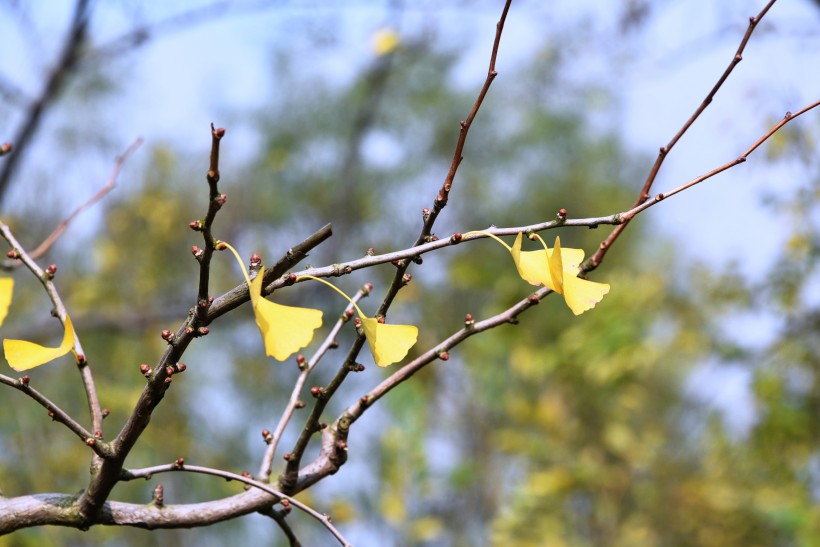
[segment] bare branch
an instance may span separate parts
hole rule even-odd
[[[75,7],[71,25],[58,60],[47,81],[41,94],[30,106],[23,123],[13,141],[15,146],[15,153],[11,155],[0,171],[0,203],[13,175],[39,125],[43,115],[56,97],[64,81],[74,68],[82,45],[85,40],[90,13],[89,0],[77,0]]]
[[[157,474],[169,472],[185,472],[209,475],[226,479],[238,481],[263,491],[275,497],[279,500],[284,500],[313,517],[325,526],[341,544],[347,546],[351,545],[332,524],[329,516],[318,512],[310,507],[262,482],[253,479],[247,476],[207,467],[187,465],[179,461],[175,463],[136,470],[123,471],[123,480],[131,480],[141,478],[148,478]]]
[[[666,157],[675,145],[709,105],[719,90],[742,59],[743,52],[752,34],[759,23],[777,0],[770,0],[757,16],[749,18],[749,25],[734,56],[721,76],[695,111],[665,147],[661,147],[657,158],[632,208],[636,208],[649,199],[651,188]],[[606,253],[625,229],[628,223],[628,218],[624,223],[616,227],[607,238],[601,244],[587,266],[589,270],[596,268],[602,261]]]

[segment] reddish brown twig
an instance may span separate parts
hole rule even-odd
[[[62,221],[52,233],[36,248],[29,254],[33,259],[37,259],[47,251],[53,244],[65,231],[73,220],[86,209],[96,203],[115,188],[121,170],[125,162],[130,156],[142,143],[142,138],[137,138],[124,152],[115,159],[115,163],[110,176],[106,184],[101,188],[89,199],[74,210],[66,219]]]
[[[737,50],[728,66],[696,110],[669,142],[666,146],[660,148],[658,156],[634,204],[633,209],[638,207],[650,198],[650,190],[665,159],[671,150],[709,105],[716,94],[742,59],[743,52],[752,34],[761,20],[777,0],[770,0],[756,16],[749,18],[749,25],[741,41]],[[602,261],[606,253],[628,225],[628,218],[624,223],[616,227],[604,241],[600,244],[598,249],[588,262],[589,270],[596,268]]]

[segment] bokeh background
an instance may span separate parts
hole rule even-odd
[[[576,319],[558,298],[549,298],[513,325],[473,338],[370,410],[351,432],[349,464],[300,498],[330,515],[355,545],[816,545],[820,534],[820,391],[818,253],[818,115],[810,113],[788,125],[745,163],[647,211],[635,220],[592,277],[613,287],[599,307]],[[92,362],[112,433],[122,424],[143,386],[138,364],[156,362],[164,347],[158,331],[177,328],[195,301],[197,268],[189,247],[202,241],[186,225],[206,212],[209,123],[228,128],[222,147],[220,188],[229,198],[215,225],[216,236],[270,262],[328,221],[335,235],[304,263],[324,265],[411,245],[447,171],[459,130],[485,76],[501,2],[150,2],[91,2],[88,38],[19,160],[0,209],[22,243],[32,249],[69,213],[104,185],[116,157],[140,135],[145,143],[125,164],[115,191],[79,218],[40,262],[59,264],[57,283]],[[612,2],[514,2],[502,38],[495,81],[470,134],[451,199],[437,225],[437,234],[544,221],[563,206],[574,217],[599,216],[629,209],[656,156],[715,84],[763,1],[623,0]],[[275,426],[298,369],[266,360],[249,310],[243,309],[217,322],[185,355],[189,369],[169,393],[127,465],[141,467],[177,459],[235,471],[256,469],[264,449],[259,430]],[[780,0],[756,31],[736,71],[666,161],[653,191],[666,191],[736,157],[785,114],[816,100],[820,92],[817,2]],[[427,256],[394,306],[390,320],[420,325],[419,352],[461,327],[466,312],[480,318],[497,313],[528,293],[501,247],[482,241]],[[0,399],[0,487],[5,495],[80,490],[87,482],[87,450],[18,392],[7,389]],[[72,3],[0,1],[0,141],[14,140],[58,55],[72,17]],[[24,530],[0,539],[0,545],[286,545],[274,522],[257,515],[199,530],[149,532],[129,529]],[[13,271],[18,286],[3,336],[52,341],[60,336],[41,288],[25,271]],[[148,503],[156,482],[164,484],[166,504],[200,501],[237,492],[238,486],[209,478],[174,475],[117,487],[115,499]],[[34,384],[67,410],[84,416],[81,386],[68,358],[30,372]],[[331,406],[327,421],[386,375],[363,356],[367,371],[353,377]],[[344,305],[325,291],[304,286],[281,294],[279,301],[321,307],[331,318]],[[333,539],[312,519],[295,513],[290,519],[306,545],[328,545]],[[564,244],[592,251],[610,230],[560,229]],[[393,270],[387,265],[337,280],[350,293],[367,280],[384,290]],[[231,257],[214,262],[213,292],[226,292],[242,279]],[[373,41],[385,29],[400,37],[396,51],[380,55]],[[333,374],[340,356],[330,354],[310,382],[318,386]]]

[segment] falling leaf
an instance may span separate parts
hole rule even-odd
[[[6,358],[12,368],[18,372],[33,368],[49,362],[62,356],[71,351],[74,345],[75,333],[70,317],[66,314],[63,340],[59,347],[53,348],[46,347],[28,341],[18,340],[4,340],[3,345]]]

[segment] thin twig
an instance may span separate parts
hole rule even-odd
[[[75,6],[71,25],[56,65],[51,72],[47,81],[40,95],[30,106],[22,125],[13,140],[16,152],[7,159],[0,171],[0,203],[8,187],[11,179],[38,127],[44,113],[53,102],[61,88],[64,81],[76,64],[81,46],[85,40],[90,15],[89,0],[77,0]]]
[[[127,481],[142,478],[148,478],[157,474],[171,472],[186,472],[209,475],[240,482],[259,489],[282,500],[287,500],[288,504],[292,505],[313,517],[325,526],[342,545],[349,547],[353,547],[333,525],[329,516],[318,512],[307,505],[259,481],[246,476],[217,469],[200,466],[194,466],[183,463],[174,463],[135,470],[124,470],[121,479]]]
[[[41,282],[54,306],[54,314],[64,326],[67,312],[63,302],[57,291],[50,275],[43,271],[18,242],[7,225],[0,220],[0,235],[9,243],[15,254],[23,263]],[[81,374],[91,417],[93,431],[102,435],[103,420],[102,411],[92,374],[78,335],[75,329],[74,351],[76,363]]]
[[[66,219],[62,221],[52,233],[35,249],[29,254],[33,259],[37,259],[48,250],[51,246],[63,233],[67,229],[69,225],[80,213],[100,200],[116,187],[117,180],[121,170],[125,162],[130,156],[142,143],[142,138],[137,138],[125,151],[116,158],[114,166],[106,184],[102,187],[89,199],[74,210]]]
[[[658,156],[632,208],[636,208],[649,199],[652,186],[666,157],[680,139],[709,105],[719,90],[742,59],[742,55],[751,36],[759,23],[777,0],[770,0],[757,16],[749,18],[749,25],[733,57],[728,66],[715,84],[695,111],[669,142],[666,146],[660,148]],[[628,218],[624,223],[616,227],[604,241],[600,244],[598,249],[588,262],[587,270],[595,269],[602,261],[606,253],[625,229],[628,224]]]
[[[47,410],[49,417],[53,420],[63,424],[94,451],[98,456],[104,458],[109,456],[111,452],[109,445],[102,443],[100,439],[84,428],[66,412],[45,396],[30,385],[30,380],[27,375],[19,379],[13,378],[0,374],[0,383],[15,388],[27,395]]]
[[[350,321],[348,313],[354,309],[352,302],[346,308],[313,356],[302,365],[302,371],[295,384],[286,407],[277,426],[272,434],[258,474],[259,478],[264,481],[268,481],[271,474],[272,464],[278,444],[295,410],[300,407],[300,394],[309,375],[319,361],[336,342],[336,336],[346,322]],[[362,288],[352,298],[353,302],[357,302],[363,297],[369,294],[369,290]]]

